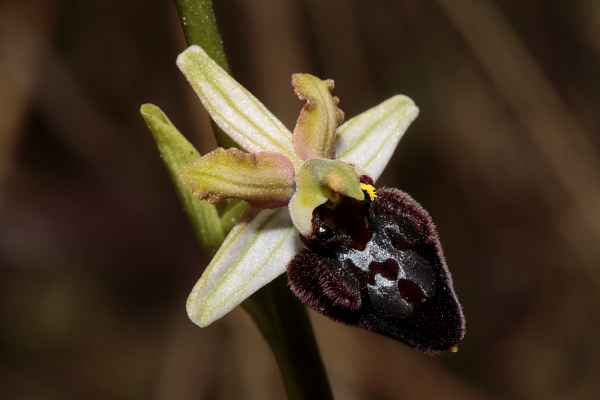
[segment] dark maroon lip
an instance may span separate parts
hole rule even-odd
[[[452,349],[465,335],[465,323],[461,307],[456,296],[435,227],[428,213],[409,195],[397,189],[384,188],[377,191],[377,197],[372,202],[366,194],[364,202],[345,197],[336,207],[327,204],[317,207],[313,214],[313,234],[307,238],[301,237],[306,249],[297,254],[287,266],[289,283],[295,294],[306,304],[317,311],[337,321],[362,328],[400,341],[422,352],[434,354]]]

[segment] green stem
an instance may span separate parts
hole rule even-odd
[[[220,35],[218,29],[210,0],[177,0],[175,1],[188,45],[198,45],[202,47],[207,54],[225,70],[230,73]]]
[[[303,400],[307,399],[322,400],[331,400],[333,397],[327,375],[321,360],[306,308],[291,292],[287,284],[286,276],[280,276],[245,301],[242,305],[251,316],[270,346],[277,362],[289,400]]]
[[[211,0],[175,0],[175,2],[186,39],[188,45],[197,45],[203,48],[206,53],[220,66],[229,73],[230,71],[226,58],[222,42],[217,26],[212,6]],[[218,145],[224,148],[240,147],[228,136],[211,120],[212,126]]]
[[[329,400],[333,399],[331,390],[305,307],[296,299],[287,286],[285,277],[281,276],[254,294],[242,304],[254,320],[263,335],[270,346],[278,365],[289,400]],[[212,8],[211,0],[175,0],[188,45],[200,45],[225,71],[229,70]],[[223,147],[238,146],[213,123],[213,127],[218,144]]]

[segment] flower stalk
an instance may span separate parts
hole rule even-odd
[[[175,0],[175,4],[178,12],[186,40],[189,45],[198,45],[205,49],[212,59],[216,61],[223,69],[229,72],[229,68],[214,14],[211,0]],[[238,147],[236,143],[227,135],[212,121],[211,122],[215,137],[219,146],[226,148],[234,147]]]
[[[321,399],[325,400],[333,398],[329,382],[317,346],[305,306],[293,295],[288,286],[286,276],[280,276],[247,299],[241,304],[250,315],[269,344],[279,368],[289,400]]]
[[[305,307],[296,299],[287,286],[285,277],[279,277],[247,299],[242,304],[252,317],[271,348],[279,368],[289,400],[322,399],[333,399],[331,390]],[[175,0],[188,45],[200,45],[224,70],[229,71],[210,0]],[[210,210],[211,218],[206,220],[217,234],[206,233],[201,228],[195,229],[201,241],[205,234],[213,239],[209,247],[204,246],[210,256],[215,255],[214,239],[222,241],[237,220],[246,207],[245,203],[234,201],[221,216],[221,221],[214,220],[215,207],[194,197],[198,201]],[[225,148],[238,147],[232,139],[228,136],[213,122],[212,125],[218,144]],[[177,183],[176,189],[180,198],[191,195],[190,191]],[[204,218],[193,211],[187,214],[193,225],[199,225],[193,221]],[[180,173],[184,166],[177,163],[171,168],[179,168]],[[182,200],[187,211],[186,203]]]

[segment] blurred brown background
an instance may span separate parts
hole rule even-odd
[[[600,159],[600,1],[434,0],[411,1],[293,0],[280,1],[220,0],[215,8],[234,75],[291,128],[302,104],[293,94],[289,76],[297,71],[335,79],[341,107],[349,118],[399,92],[413,97],[422,113],[409,129],[379,185],[397,186],[410,193],[429,210],[438,226],[469,329],[458,353],[428,357],[390,340],[339,325],[311,313],[324,359],[337,399],[593,399],[600,395]],[[147,101],[159,105],[203,153],[214,147],[201,106],[174,65],[176,55],[186,47],[172,1],[112,0],[6,0],[0,3],[0,399],[281,399],[285,396],[272,356],[250,319],[240,308],[206,329],[196,328],[185,315],[185,298],[207,262],[195,242],[138,108]]]

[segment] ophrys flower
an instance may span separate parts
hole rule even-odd
[[[198,325],[206,326],[222,316],[261,287],[288,269],[291,288],[307,304],[332,318],[395,338],[426,352],[437,352],[451,349],[464,334],[464,323],[433,225],[427,213],[409,195],[394,189],[376,191],[373,185],[388,162],[405,130],[419,112],[407,96],[395,96],[343,124],[344,114],[338,107],[338,98],[330,96],[334,83],[306,74],[293,74],[292,83],[299,98],[306,101],[293,134],[254,97],[212,61],[200,47],[192,46],[179,56],[177,63],[215,122],[237,143],[248,152],[219,148],[186,167],[180,179],[200,198],[214,203],[231,197],[245,200],[252,206],[232,230],[191,293],[187,305],[189,317]],[[433,336],[446,335],[442,341]]]

